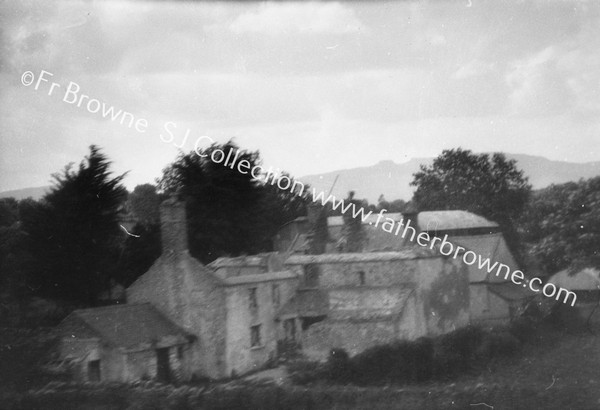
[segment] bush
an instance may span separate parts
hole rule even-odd
[[[386,383],[403,384],[427,381],[435,377],[440,378],[454,377],[489,361],[494,358],[512,355],[520,348],[521,342],[507,329],[489,332],[474,326],[468,326],[433,339],[424,337],[414,341],[400,341],[370,348],[349,359],[344,349],[332,349],[325,371],[326,378],[337,383],[346,383],[350,382],[361,385],[373,385]],[[311,376],[313,381],[320,376],[318,371],[312,371]]]
[[[433,341],[429,338],[421,338],[413,342],[401,341],[387,345],[377,346],[366,350],[350,360],[350,366],[353,371],[353,381],[359,384],[394,383],[404,383],[425,381],[431,378],[433,367]]]
[[[506,330],[491,332],[485,335],[482,342],[477,350],[477,359],[483,364],[487,363],[491,359],[514,355],[521,347],[521,343],[512,333]]]
[[[564,331],[571,333],[577,333],[589,330],[587,322],[587,318],[583,317],[579,309],[561,303],[557,303],[553,308],[547,320],[549,324],[557,330]]]
[[[439,377],[455,376],[468,370],[476,359],[478,349],[484,338],[485,333],[481,328],[473,326],[468,326],[441,336],[436,341],[435,354],[434,358],[435,362],[434,374]]]
[[[337,348],[333,348],[330,352],[326,368],[328,379],[343,383],[351,381],[352,377],[352,367],[350,362],[348,353],[343,349]]]
[[[286,368],[290,379],[294,384],[301,385],[305,385],[316,382],[325,378],[326,378],[326,371],[323,365],[317,362],[302,360],[297,360],[287,363]]]
[[[537,331],[537,323],[532,319],[528,317],[520,317],[515,319],[509,324],[508,331],[517,339],[522,343],[529,343],[534,341]]]
[[[434,355],[434,343],[432,338],[423,337],[418,339],[410,345],[408,369],[410,372],[410,376],[409,381],[416,382],[422,382],[430,379],[433,375]]]

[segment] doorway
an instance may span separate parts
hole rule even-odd
[[[156,349],[157,361],[157,372],[156,377],[159,382],[168,383],[171,381],[171,372],[169,358],[169,349],[167,348]]]
[[[92,361],[88,361],[87,365],[88,375],[88,381],[93,382],[98,382],[101,380],[100,365],[100,360],[90,360]]]

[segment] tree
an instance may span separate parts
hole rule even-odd
[[[131,228],[123,244],[115,277],[116,282],[127,287],[148,270],[161,253],[160,216],[159,208],[161,197],[157,192],[156,186],[151,184],[143,184],[135,187],[132,193],[128,195],[126,206],[127,212],[135,221],[135,225]]]
[[[23,228],[31,237],[33,250],[37,260],[36,270],[42,295],[83,302],[93,305],[99,292],[106,289],[114,272],[119,251],[118,246],[123,234],[119,226],[119,213],[127,192],[122,183],[125,174],[113,178],[109,170],[111,163],[98,147],[90,146],[90,153],[75,170],[71,163],[60,173],[53,175],[54,186],[38,205],[30,207],[23,216]]]
[[[515,223],[522,213],[528,200],[531,190],[527,177],[518,169],[514,160],[509,160],[501,153],[494,153],[491,157],[487,154],[474,154],[469,150],[457,149],[445,150],[433,162],[431,166],[421,166],[419,172],[415,173],[411,185],[417,187],[413,199],[419,211],[434,210],[466,210],[485,217],[498,223],[502,230],[509,246],[518,259],[520,254],[519,240],[515,227]]]
[[[0,198],[0,227],[9,227],[18,221],[19,217],[18,210],[18,201],[12,197],[7,198]]]
[[[385,198],[383,194],[381,194],[378,199],[377,210],[379,211],[383,209],[384,209],[388,212],[392,212],[390,209],[390,202],[388,202]]]
[[[116,282],[126,287],[130,285],[139,277],[149,270],[152,265],[161,254],[161,239],[160,226],[158,223],[147,225],[138,222],[133,228],[124,243],[122,252],[119,259],[118,268],[114,276]]]
[[[400,199],[399,199],[392,201],[389,206],[391,207],[387,210],[391,213],[396,212],[404,212],[405,208],[407,204],[404,200]]]
[[[14,313],[19,310],[17,307],[27,294],[31,293],[31,289],[35,289],[32,278],[33,272],[33,263],[35,259],[30,250],[30,241],[29,236],[22,228],[20,221],[21,207],[34,201],[30,198],[18,202],[13,198],[0,199],[0,320],[5,319],[11,320],[15,318]]]
[[[287,190],[282,190],[272,184],[256,179],[249,173],[244,174],[233,168],[211,161],[212,154],[221,150],[225,153],[240,151],[236,162],[248,161],[250,170],[261,163],[259,153],[241,150],[234,142],[230,141],[222,145],[214,144],[198,153],[181,154],[176,161],[164,169],[162,178],[158,181],[160,190],[167,194],[178,193],[185,199],[188,218],[188,232],[190,253],[203,262],[207,263],[221,256],[233,256],[245,254],[255,254],[273,249],[271,239],[283,223],[290,221],[305,213],[305,200]]]
[[[160,221],[159,209],[160,199],[155,186],[151,184],[143,184],[135,187],[133,191],[129,196],[127,202],[127,208],[137,222],[147,227],[149,226],[158,224]]]
[[[533,193],[532,197],[521,220],[521,231],[529,252],[533,255],[540,266],[546,274],[551,274],[569,267],[573,272],[585,267],[595,267],[600,269],[600,254],[598,247],[600,240],[600,176],[591,179],[551,186]]]

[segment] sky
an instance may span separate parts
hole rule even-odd
[[[0,0],[0,191],[48,185],[53,174],[72,162],[79,163],[95,143],[112,160],[115,173],[129,172],[125,180],[128,189],[155,180],[180,151],[190,152],[200,136],[222,143],[232,138],[242,148],[260,151],[264,165],[286,170],[296,176],[371,165],[386,159],[399,163],[415,158],[436,156],[444,149],[460,147],[478,152],[500,151],[543,156],[549,159],[576,162],[600,161],[600,1],[491,1],[295,2],[27,1]],[[110,119],[110,106],[113,113],[128,112],[132,117]],[[203,138],[200,147],[205,147],[210,140]]]

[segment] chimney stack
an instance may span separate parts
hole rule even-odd
[[[404,245],[414,245],[410,239],[413,235],[411,234],[410,229],[414,229],[414,236],[416,236],[420,233],[419,224],[419,211],[416,205],[410,200],[402,214],[404,228],[405,227],[410,224],[410,227],[404,239]]]
[[[309,203],[307,206],[307,217],[308,223],[311,228],[315,226],[317,223],[320,215],[323,209],[323,207],[315,203]]]
[[[309,232],[307,236],[309,244],[308,254],[322,254],[326,252],[326,246],[329,239],[327,215],[326,210],[322,206],[312,203],[307,205],[307,215]]]
[[[170,252],[182,252],[188,250],[187,229],[185,203],[173,196],[162,202],[160,206],[161,233],[162,247],[162,253],[166,254]]]

